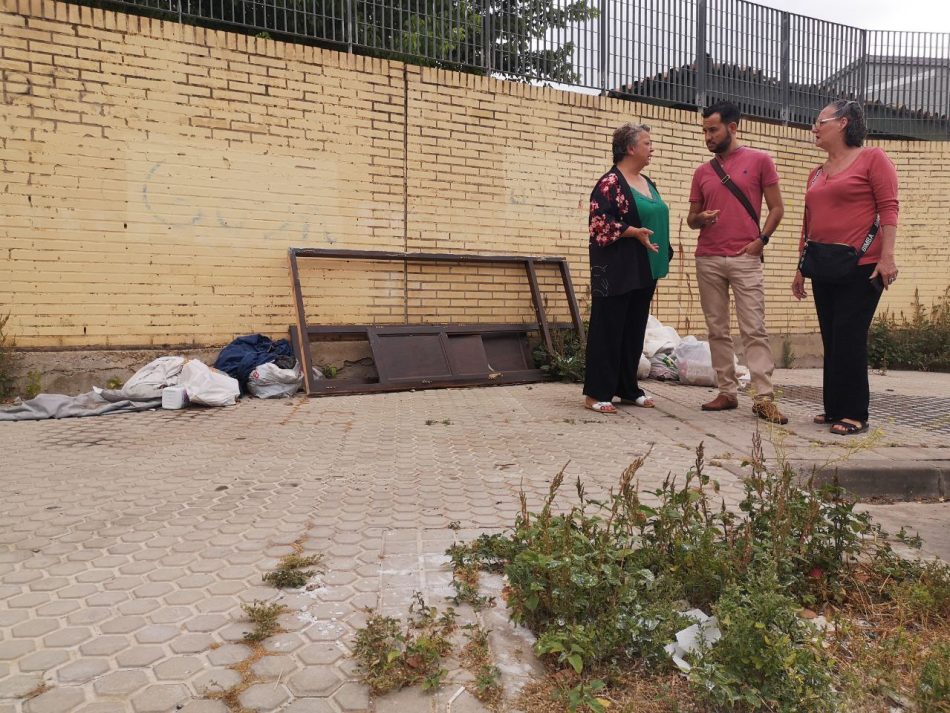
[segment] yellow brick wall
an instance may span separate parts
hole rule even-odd
[[[694,113],[546,89],[169,23],[44,0],[0,0],[0,313],[11,312],[10,330],[24,348],[221,344],[240,334],[258,331],[280,336],[292,320],[286,254],[288,246],[568,256],[581,306],[587,308],[586,203],[592,184],[610,165],[610,132],[622,122],[633,120],[653,125],[657,153],[649,172],[671,206],[673,243],[683,249],[657,296],[656,315],[685,331],[702,331],[691,258],[696,236],[684,223],[691,172],[707,158]],[[529,291],[519,269],[485,266],[460,268],[337,261],[301,265],[311,322],[506,321],[533,318]],[[891,310],[907,310],[916,287],[926,305],[947,287],[946,215],[950,209],[950,144],[875,141],[889,152],[900,172],[902,208],[898,258],[904,277],[883,301]],[[807,131],[745,121],[740,139],[772,153],[782,175],[787,217],[767,252],[768,324],[775,333],[815,332],[813,307],[790,298],[805,175],[820,158]],[[540,273],[552,319],[568,319],[555,270]]]

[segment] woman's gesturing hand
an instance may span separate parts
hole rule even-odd
[[[630,227],[631,234],[630,236],[635,238],[641,242],[647,250],[657,253],[659,252],[659,246],[649,241],[654,231],[647,228],[640,228]]]
[[[800,271],[796,271],[791,287],[793,296],[797,299],[800,300],[807,296],[804,283],[805,279]]]

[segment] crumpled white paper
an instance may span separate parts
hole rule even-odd
[[[670,655],[675,665],[682,671],[687,673],[691,670],[691,666],[684,658],[689,654],[695,653],[713,644],[721,638],[721,634],[716,616],[710,617],[698,609],[692,609],[684,613],[684,616],[696,622],[692,625],[681,630],[676,633],[676,642],[668,644],[663,648]]]

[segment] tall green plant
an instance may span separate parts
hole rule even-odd
[[[14,352],[15,342],[8,332],[7,327],[11,314],[0,315],[0,399],[5,399],[14,395],[15,372],[18,366],[17,354]]]
[[[869,362],[873,368],[884,369],[892,368],[926,371],[950,371],[950,286],[936,299],[929,310],[921,303],[917,289],[909,317],[902,312],[899,316],[886,311],[873,321],[869,333]]]

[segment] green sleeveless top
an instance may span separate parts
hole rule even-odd
[[[659,246],[658,253],[647,250],[652,275],[654,279],[666,277],[669,271],[670,255],[669,217],[669,209],[660,196],[653,185],[648,183],[651,194],[650,199],[635,190],[631,189],[635,199],[636,207],[641,219],[642,226],[654,231],[649,241]]]

